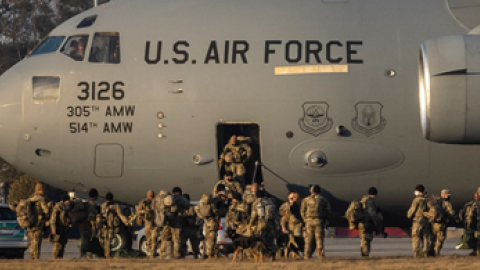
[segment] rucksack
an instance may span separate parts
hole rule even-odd
[[[165,191],[160,191],[154,200],[155,220],[155,225],[161,227],[165,225],[165,207],[164,200],[165,198],[169,193]]]
[[[56,216],[57,223],[63,226],[67,227],[71,226],[72,222],[71,223],[71,218],[69,215],[69,214],[65,208],[61,209],[57,212],[57,218]]]
[[[15,210],[17,214],[17,217],[18,225],[22,227],[27,228],[31,227],[33,224],[30,220],[29,216],[29,212],[31,212],[31,202],[27,200],[21,200],[18,205],[17,205]]]
[[[116,210],[115,209],[111,209],[115,206],[112,204],[107,204],[102,210],[102,219],[104,220],[104,224],[103,225],[109,228],[114,228],[119,227],[121,223]]]
[[[198,207],[201,218],[208,218],[212,216],[213,215],[211,203],[212,203],[212,198],[211,194],[206,194],[208,193],[204,194],[203,194],[199,202]]]
[[[444,216],[441,197],[434,195],[432,197],[427,200],[426,200],[428,207],[428,211],[423,213],[426,218],[427,218],[430,223],[437,223],[442,221],[444,217]]]
[[[256,206],[257,211],[257,215],[258,215],[260,219],[270,220],[274,218],[275,218],[275,205],[274,205],[269,201],[271,200],[263,199],[259,199]]]
[[[72,212],[71,210],[69,214],[71,219],[72,224],[81,223],[85,222],[87,220],[88,216],[89,204],[88,202],[78,201],[74,201],[73,203],[73,207]]]
[[[361,202],[359,200],[355,200],[350,203],[350,204],[344,216],[348,221],[350,230],[354,230],[357,229],[358,223],[362,221],[364,218],[363,206]]]

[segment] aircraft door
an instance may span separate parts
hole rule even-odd
[[[96,176],[101,177],[120,177],[123,175],[124,155],[124,150],[122,145],[118,144],[98,144],[95,148],[95,166],[94,171]]]

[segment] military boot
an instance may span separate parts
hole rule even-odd
[[[317,255],[319,259],[323,259],[325,257],[324,250],[322,249],[317,248]]]
[[[476,252],[476,256],[480,256],[480,251],[477,250]]]

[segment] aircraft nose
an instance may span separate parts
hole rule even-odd
[[[12,69],[0,76],[0,157],[13,165],[15,163],[19,136],[20,132],[22,115],[21,107],[22,93],[22,83],[20,74]]]

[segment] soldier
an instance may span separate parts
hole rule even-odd
[[[173,243],[173,257],[176,259],[181,258],[181,248],[182,242],[181,238],[182,234],[182,218],[181,213],[190,206],[189,202],[182,196],[182,190],[176,186],[172,191],[175,194],[166,194],[164,198],[163,206],[163,213],[165,216],[165,221],[160,236],[161,241],[160,248],[160,254],[159,252],[161,258],[168,258],[172,255],[170,254],[172,249],[172,241]]]
[[[244,176],[246,172],[244,164],[250,159],[251,155],[251,148],[246,143],[239,145],[237,143],[237,136],[233,135],[230,139],[228,144],[224,148],[219,160],[219,165],[224,164],[225,166],[225,171],[231,171],[238,179],[238,180],[245,184]]]
[[[476,246],[475,250],[476,252],[476,256],[480,256],[480,186],[477,190],[477,198],[475,204],[477,220],[477,225],[475,233],[476,242]]]
[[[183,216],[183,242],[182,246],[186,250],[182,253],[186,254],[187,245],[186,244],[187,240],[189,240],[191,245],[192,250],[195,260],[199,257],[200,253],[199,249],[200,239],[199,235],[202,228],[201,224],[204,224],[201,222],[199,222],[193,204],[189,208],[184,211]],[[190,197],[188,194],[184,194],[184,196],[190,203]]]
[[[431,223],[432,230],[429,249],[434,251],[434,256],[439,256],[444,242],[446,237],[447,224],[451,221],[455,219],[455,212],[451,203],[449,202],[450,198],[450,191],[447,189],[443,189],[441,192],[441,198],[439,198],[439,202],[441,211],[441,216],[442,216],[441,220],[436,221]]]
[[[330,213],[330,204],[325,198],[320,195],[321,189],[319,185],[315,185],[310,188],[311,195],[303,200],[301,206],[301,216],[305,223],[305,240],[304,259],[310,259],[313,252],[312,247],[312,243],[314,236],[316,241],[317,254],[320,259],[325,256],[324,245],[324,227],[326,224],[326,220]]]
[[[459,211],[459,221],[463,223],[464,230],[458,246],[456,247],[457,249],[461,248],[465,245],[474,250],[468,255],[472,256],[476,256],[476,251],[477,251],[475,243],[472,243],[472,239],[475,239],[475,233],[477,225],[477,216],[475,204],[478,198],[477,191],[474,195],[474,200],[469,202],[464,205],[463,209]]]
[[[249,229],[254,235],[263,239],[273,259],[276,252],[275,239],[277,235],[277,231],[275,222],[275,218],[276,208],[274,203],[269,199],[265,198],[265,191],[261,190],[257,190],[256,199],[253,203],[251,209],[251,213],[249,225]]]
[[[412,244],[414,257],[418,257],[422,256],[426,257],[428,253],[428,249],[429,229],[429,224],[427,219],[424,215],[428,210],[427,202],[424,196],[425,187],[420,184],[415,187],[415,198],[412,203],[410,208],[407,213],[407,218],[413,219],[412,230]],[[421,242],[424,245],[421,252],[420,246]]]
[[[64,252],[65,247],[67,243],[70,230],[72,224],[71,220],[69,216],[70,208],[70,197],[67,193],[62,197],[62,201],[56,204],[52,213],[50,221],[51,232],[53,247],[52,256],[53,254],[53,259],[63,258]]]
[[[293,243],[297,245],[303,246],[302,236],[303,226],[303,222],[300,211],[301,201],[297,192],[291,191],[287,196],[288,201],[281,206],[279,211],[281,218],[280,222],[281,226],[282,232],[289,235],[289,242]],[[285,257],[288,257],[288,254],[285,254]],[[288,247],[286,250],[288,251]]]
[[[35,193],[26,200],[32,204],[36,217],[36,223],[31,226],[27,228],[27,233],[31,259],[39,259],[41,250],[41,243],[43,234],[43,230],[46,222],[49,218],[49,214],[50,212],[46,196],[44,194],[44,187],[41,183],[37,183],[35,187]]]
[[[153,204],[154,194],[153,190],[148,190],[146,199],[140,201],[136,208],[136,211],[138,216],[137,220],[137,224],[141,226],[145,226],[145,232],[147,251],[147,256],[150,258],[154,258],[155,249],[154,242],[152,238],[152,234],[155,229],[154,220]]]
[[[107,259],[111,257],[111,248],[110,246],[112,237],[118,232],[121,226],[121,223],[128,225],[128,220],[123,214],[119,205],[113,202],[114,197],[112,193],[108,192],[105,197],[106,202],[101,205],[99,214],[97,217],[97,224],[100,229],[100,238],[99,236],[100,243],[104,250],[104,255]]]
[[[226,226],[230,229],[234,229],[238,235],[248,235],[249,214],[247,212],[248,206],[243,200],[240,194],[235,194],[232,199],[232,204],[229,208],[229,210],[226,216]]]
[[[204,219],[205,223],[205,234],[204,238],[205,248],[205,255],[210,259],[215,256],[214,252],[214,248],[217,240],[218,226],[220,218],[218,213],[217,204],[220,205],[221,201],[217,199],[216,201],[213,200],[210,194],[204,194],[201,198],[198,205],[194,208],[196,213],[198,217]],[[225,189],[221,183],[217,188],[219,191],[220,196],[222,196],[221,192]]]
[[[373,239],[373,232],[374,230],[381,233],[385,235],[383,231],[383,221],[377,213],[377,207],[375,201],[375,199],[378,193],[377,189],[375,187],[371,187],[368,191],[368,195],[365,195],[360,201],[362,205],[364,219],[358,224],[358,228],[359,236],[361,244],[361,256],[369,256],[370,251],[371,247],[371,242]]]
[[[98,198],[98,191],[94,188],[90,189],[88,194],[89,196],[89,200],[87,204],[86,215],[88,216],[79,224],[80,236],[80,251],[81,257],[91,257],[92,248],[90,244],[92,240],[96,234],[96,228],[95,224],[97,215],[99,211],[99,207],[96,201]]]
[[[228,170],[225,174],[224,179],[218,181],[213,190],[213,195],[214,197],[217,193],[217,186],[222,183],[225,187],[226,194],[229,199],[233,199],[232,198],[234,194],[238,194],[243,195],[243,190],[239,182],[234,180],[233,177],[233,173],[229,171]]]

